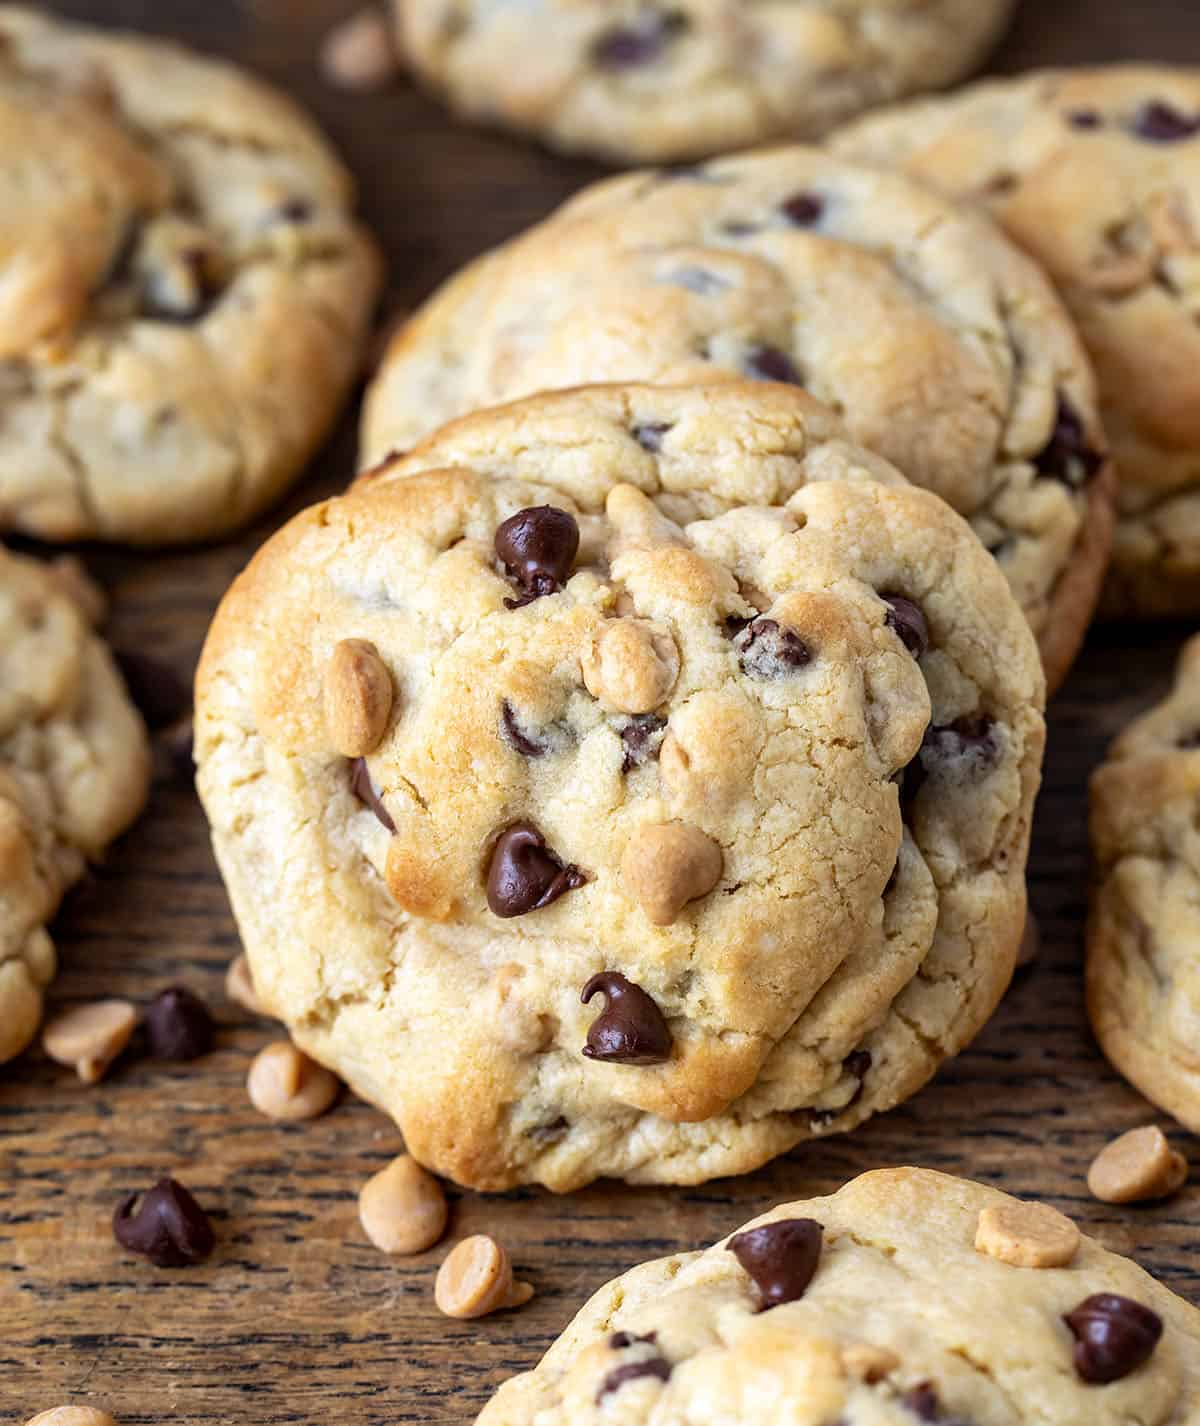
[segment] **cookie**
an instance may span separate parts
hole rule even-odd
[[[105,646],[90,626],[100,595],[70,567],[62,571],[0,549],[0,1064],[16,1056],[33,1038],[41,1021],[44,993],[56,970],[55,950],[46,929],[65,892],[141,810],[149,784],[149,754],[145,730]]]
[[[949,99],[903,107],[855,125],[835,140],[839,153],[898,166],[952,194],[982,201],[1016,241],[1040,261],[1058,286],[1096,366],[1103,412],[1120,478],[1112,571],[1104,602],[1110,612],[1147,615],[1200,613],[1200,220],[1200,74],[1192,70],[1133,66],[1045,73],[979,85]]]
[[[1172,692],[1157,706],[1130,724],[1114,743],[1089,785],[1093,882],[1088,930],[1087,997],[1092,1027],[1110,1062],[1143,1093],[1194,1131],[1200,1131],[1200,917],[1196,887],[1200,872],[1200,834],[1196,831],[1200,789],[1200,643],[1199,636],[1184,646]]]
[[[602,1175],[681,1184],[748,1170],[805,1138],[850,1128],[915,1091],[978,1030],[1005,989],[1023,929],[1025,852],[1043,745],[1042,676],[1033,640],[994,563],[950,508],[845,440],[833,415],[788,387],[728,382],[709,388],[608,387],[548,395],[467,419],[293,521],[259,553],[221,605],[200,664],[196,730],[200,789],[259,994],[301,1047],[395,1117],[416,1160],[462,1183],[489,1190],[534,1180],[567,1191]]]
[[[350,178],[310,123],[286,99],[236,70],[163,43],[75,27],[18,7],[0,6],[0,144],[8,158],[0,170],[0,259],[6,276],[0,298],[0,527],[54,541],[97,538],[147,545],[199,540],[232,530],[261,510],[296,477],[327,432],[357,371],[380,273],[374,247],[352,218]]]
[[[1111,537],[1111,480],[1089,366],[1067,317],[1042,274],[987,221],[915,185],[808,149],[790,148],[675,172],[637,173],[589,188],[543,224],[455,277],[397,336],[371,392],[363,429],[364,456],[371,462],[459,414],[551,387],[624,378],[684,384],[732,374],[800,383],[843,415],[852,438],[888,458],[912,481],[935,491],[968,519],[1002,567],[1037,636],[1052,689],[1070,665],[1093,611]]]
[[[980,63],[1011,15],[1013,0],[796,0],[754,5],[737,0],[673,0],[668,4],[607,0],[583,5],[569,0],[393,0],[402,51],[417,74],[465,117],[530,133],[554,147],[625,161],[650,162],[697,157],[781,137],[810,138],[879,103],[960,80]]]
[[[535,1369],[508,1381],[479,1416],[477,1426],[581,1426],[600,1421],[757,1423],[765,1419],[803,1426],[913,1426],[920,1422],[957,1426],[1033,1426],[1037,1423],[1174,1426],[1193,1422],[1200,1383],[1200,1313],[1136,1265],[1079,1233],[1071,1221],[1047,1206],[1022,1202],[995,1189],[927,1170],[902,1168],[865,1173],[831,1196],[779,1206],[710,1248],[644,1263],[605,1286],[585,1305]],[[1019,1265],[996,1255],[997,1235],[1035,1249],[1036,1264]]]

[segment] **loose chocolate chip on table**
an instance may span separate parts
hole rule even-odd
[[[387,831],[394,833],[396,829],[394,821],[380,798],[372,779],[365,759],[360,757],[351,761],[351,785],[353,793],[362,804],[371,810]]]
[[[689,28],[687,15],[677,11],[658,12],[652,11],[637,23],[611,28],[599,37],[592,46],[591,56],[594,63],[606,69],[635,68],[655,62],[662,56],[670,42]]]
[[[501,736],[513,749],[525,757],[534,758],[544,755],[548,750],[545,746],[523,734],[518,724],[511,704],[505,699],[502,703],[501,718]]]
[[[1200,115],[1185,115],[1164,101],[1151,101],[1143,105],[1134,119],[1133,130],[1138,137],[1157,143],[1169,143],[1189,140],[1200,134]]]
[[[888,594],[882,596],[890,608],[885,620],[888,627],[892,629],[915,658],[920,659],[928,649],[929,637],[927,622],[920,607],[905,596]]]
[[[812,655],[807,645],[793,632],[771,619],[758,618],[745,627],[735,640],[743,670],[752,677],[770,679],[787,677],[810,663]]]
[[[810,1218],[781,1220],[739,1233],[729,1241],[728,1247],[759,1289],[764,1310],[798,1300],[802,1297],[815,1274],[820,1259],[823,1231],[821,1224]]]
[[[606,1007],[590,1027],[583,1054],[592,1060],[633,1065],[647,1065],[666,1062],[670,1057],[673,1042],[669,1028],[657,1004],[644,990],[617,972],[601,972],[591,977],[583,988],[580,1001],[586,1005],[599,993],[606,997]]]
[[[518,822],[505,829],[497,840],[491,856],[487,884],[487,900],[492,913],[505,918],[516,917],[549,905],[564,894],[585,884],[586,877],[576,866],[564,864],[547,846],[541,834],[530,823]]]
[[[130,1251],[145,1256],[158,1267],[171,1267],[195,1264],[209,1257],[215,1245],[215,1237],[209,1219],[188,1190],[171,1178],[165,1178],[143,1196],[137,1213],[131,1212],[139,1194],[128,1194],[118,1206],[113,1216],[113,1232],[118,1242]]]
[[[494,547],[509,576],[522,592],[518,600],[505,600],[507,607],[517,608],[561,589],[566,582],[579,547],[579,529],[576,521],[569,513],[550,506],[523,508],[496,528]]]
[[[1089,1296],[1063,1318],[1075,1338],[1074,1363],[1077,1374],[1088,1384],[1106,1384],[1127,1377],[1150,1358],[1163,1332],[1163,1324],[1157,1313],[1130,1299],[1116,1294],[1103,1293]]]
[[[189,687],[168,665],[153,657],[137,651],[115,650],[114,655],[132,698],[152,731],[158,731],[176,722],[191,711],[191,693]]]
[[[201,999],[185,987],[175,986],[162,991],[151,1004],[146,1015],[145,1026],[150,1053],[155,1059],[171,1061],[189,1061],[205,1055],[213,1048],[214,1024],[208,1009]]]
[[[811,227],[820,221],[825,209],[825,201],[820,195],[809,192],[799,192],[783,202],[780,207],[789,222],[798,227]]]
[[[780,349],[769,345],[757,344],[748,348],[745,358],[745,368],[748,374],[755,378],[775,382],[798,385],[803,384],[803,378],[790,357]]]
[[[670,1378],[672,1365],[660,1356],[642,1362],[628,1363],[614,1369],[606,1376],[599,1389],[595,1399],[598,1404],[629,1381],[640,1378],[651,1377],[664,1382]]]
[[[624,748],[621,774],[627,774],[657,754],[662,740],[656,736],[666,728],[666,720],[655,713],[635,716],[621,728],[620,735]]]
[[[647,452],[656,453],[661,449],[662,437],[672,428],[666,423],[646,423],[635,425],[632,429],[632,436]]]
[[[1089,447],[1083,421],[1065,396],[1059,395],[1055,426],[1049,442],[1035,458],[1034,464],[1040,474],[1059,480],[1074,489],[1081,487],[1099,471],[1104,463],[1103,455]]]

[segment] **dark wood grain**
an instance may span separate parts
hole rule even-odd
[[[870,1167],[907,1162],[943,1167],[1055,1201],[1116,1249],[1131,1253],[1179,1290],[1200,1300],[1200,1186],[1149,1209],[1106,1209],[1085,1194],[1086,1163],[1111,1134],[1151,1118],[1147,1105],[1108,1069],[1089,1037],[1082,1012],[1080,966],[1086,871],[1085,780],[1111,734],[1164,687],[1183,628],[1100,630],[1056,705],[1031,871],[1032,897],[1046,938],[1043,959],[1020,978],[979,1042],[911,1104],[850,1136],[811,1146],[748,1178],[677,1193],[603,1185],[563,1200],[532,1190],[491,1199],[454,1194],[453,1235],[486,1229],[503,1238],[539,1294],[523,1312],[456,1324],[434,1312],[430,1285],[440,1254],[392,1262],[368,1247],[356,1220],[356,1186],[400,1148],[395,1129],[377,1113],[352,1100],[310,1126],[274,1127],[252,1112],[243,1090],[247,1062],[272,1032],[221,998],[222,974],[238,943],[193,791],[164,765],[147,815],[67,904],[55,930],[65,967],[54,992],[59,1004],[116,993],[141,1001],[178,980],[209,996],[222,1022],[217,1052],[193,1066],[163,1067],[129,1058],[101,1088],[88,1090],[35,1054],[0,1072],[0,1420],[17,1420],[68,1398],[108,1407],[125,1423],[346,1423],[466,1423],[501,1378],[532,1363],[590,1291],[638,1259],[709,1241],[775,1200],[821,1192]],[[163,32],[235,57],[288,86],[318,114],[351,160],[391,262],[390,304],[410,307],[461,261],[533,220],[601,170],[451,124],[433,104],[404,87],[364,100],[323,86],[312,60],[321,33],[350,4],[317,0],[65,0],[54,8],[81,18]],[[231,546],[154,558],[88,550],[85,557],[115,597],[111,633],[117,644],[155,651],[189,674],[220,592],[287,509]],[[996,67],[1137,57],[1200,61],[1200,15],[1184,0],[1028,0]],[[158,1272],[117,1252],[107,1227],[113,1204],[163,1171],[177,1172],[213,1213],[221,1241],[212,1262],[192,1271]],[[352,466],[350,419],[289,506],[294,509],[336,486]]]

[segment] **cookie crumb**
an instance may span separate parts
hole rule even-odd
[[[331,1107],[340,1092],[340,1082],[330,1071],[311,1059],[289,1041],[277,1041],[268,1045],[255,1057],[247,1077],[247,1089],[253,1106],[270,1119],[282,1121],[299,1121],[319,1117]]]
[[[1074,1258],[1080,1239],[1079,1229],[1070,1219],[1049,1205],[1014,1201],[990,1206],[980,1211],[974,1245],[977,1251],[1017,1267],[1048,1268],[1065,1266]]]
[[[357,92],[368,92],[380,89],[396,76],[400,67],[398,50],[390,25],[381,7],[369,5],[335,26],[327,34],[321,48],[320,65],[325,78],[336,87]]]
[[[1089,1170],[1087,1180],[1089,1191],[1102,1202],[1117,1204],[1144,1201],[1167,1197],[1178,1191],[1188,1178],[1187,1160],[1171,1147],[1162,1130],[1156,1126],[1144,1126],[1121,1135],[1109,1143],[1096,1157]]]
[[[435,1302],[442,1314],[459,1319],[474,1319],[503,1309],[521,1306],[533,1296],[533,1286],[513,1279],[512,1267],[506,1250],[494,1239],[487,1235],[474,1235],[457,1244],[440,1266],[435,1283]]]
[[[365,1183],[359,1193],[359,1214],[362,1227],[373,1244],[386,1254],[418,1255],[437,1243],[445,1231],[448,1214],[445,1196],[439,1181],[408,1155],[401,1155]]]
[[[77,1007],[54,1017],[44,1028],[42,1042],[46,1054],[58,1063],[73,1067],[85,1084],[96,1084],[128,1044],[137,1023],[137,1012],[132,1003],[122,1000],[107,1000]]]

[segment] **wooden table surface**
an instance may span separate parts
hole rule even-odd
[[[311,1125],[276,1127],[251,1110],[243,1086],[249,1059],[273,1032],[222,998],[223,970],[239,946],[193,790],[164,766],[146,816],[67,903],[55,929],[64,969],[53,992],[57,1004],[117,994],[143,1002],[168,983],[184,982],[211,1000],[221,1025],[217,1052],[188,1067],[128,1060],[101,1087],[88,1089],[35,1052],[0,1071],[0,1421],[17,1421],[67,1399],[103,1406],[125,1423],[335,1424],[467,1422],[502,1378],[533,1363],[593,1288],[640,1259],[707,1243],[775,1201],[829,1191],[859,1171],[903,1162],[940,1167],[1054,1201],[1104,1239],[1200,1302],[1200,1180],[1166,1205],[1116,1210],[1090,1200],[1083,1181],[1089,1159],[1112,1134],[1156,1117],[1107,1067],[1085,1029],[1080,978],[1086,871],[1086,778],[1112,733],[1164,688],[1183,627],[1098,630],[1055,706],[1031,869],[1031,892],[1046,946],[976,1044],[911,1103],[852,1134],[806,1147],[750,1177],[677,1192],[602,1185],[565,1199],[531,1189],[492,1199],[454,1192],[451,1237],[487,1230],[502,1238],[538,1294],[525,1310],[465,1324],[438,1315],[430,1291],[444,1247],[411,1261],[389,1260],[368,1245],[356,1221],[357,1185],[401,1148],[397,1131],[379,1113],[351,1099]],[[234,57],[289,87],[321,117],[361,178],[364,206],[391,258],[390,305],[408,308],[463,260],[535,219],[600,170],[497,136],[460,130],[406,85],[363,99],[324,86],[313,61],[320,35],[354,0],[65,0],[51,7],[78,18],[163,32]],[[115,600],[110,632],[117,646],[153,651],[190,676],[212,610],[233,574],[285,514],[336,487],[352,469],[351,419],[290,503],[235,545],[155,558],[93,549],[84,554]],[[1200,16],[1191,0],[1028,0],[996,67],[1131,58],[1200,62]],[[116,1250],[107,1223],[116,1200],[175,1172],[212,1212],[220,1245],[203,1268],[161,1272]],[[1177,1142],[1200,1167],[1200,1146],[1178,1133]]]

